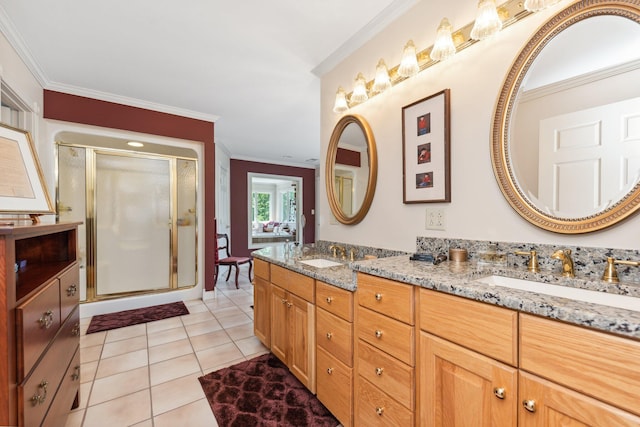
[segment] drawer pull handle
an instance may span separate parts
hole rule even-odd
[[[80,366],[78,365],[74,367],[74,371],[72,375],[71,376],[72,381],[77,381],[80,377]]]
[[[333,339],[332,338],[332,334],[331,332],[327,332],[326,334],[326,338],[329,340]]]
[[[72,336],[80,336],[80,325],[78,321],[74,326],[71,332],[72,334]]]
[[[493,391],[494,394],[497,398],[502,400],[505,399],[506,395],[506,391],[504,388],[500,387],[496,387]]]
[[[42,389],[43,393],[44,394],[40,395],[38,390],[38,393],[33,395],[30,400],[31,400],[33,406],[36,406],[40,404],[44,403],[45,400],[47,396],[47,391],[48,383],[46,380],[42,380],[40,384],[38,385],[38,389]]]
[[[66,291],[68,297],[75,296],[75,295],[77,291],[77,285],[73,284],[74,285],[69,286]]]
[[[378,416],[382,416],[384,412],[384,407],[376,407],[376,413]]]
[[[535,413],[536,411],[536,405],[534,400],[525,400],[522,402],[524,409],[531,413]]]
[[[376,338],[380,339],[381,338],[383,334],[381,330],[376,330],[375,333]]]
[[[285,299],[281,299],[281,303],[284,304],[288,303],[287,302],[287,300]]]
[[[331,304],[333,300],[333,298],[329,296],[330,297],[326,297],[326,302],[329,304]]]
[[[375,296],[376,301],[381,301],[382,299],[382,294],[380,293],[376,293]]]
[[[54,321],[54,318],[52,310],[47,310],[38,321],[40,323],[40,327],[45,329],[49,329],[52,325]]]
[[[381,376],[383,373],[383,368],[381,368],[377,367],[376,369],[375,367],[375,372],[377,376]]]
[[[292,303],[287,301],[287,303],[286,303],[288,308],[291,308],[293,304]]]
[[[327,368],[327,373],[328,375],[332,375],[333,371],[333,368]]]

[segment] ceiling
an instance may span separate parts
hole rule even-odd
[[[320,162],[320,77],[419,0],[274,0],[267,2],[256,0],[231,1],[211,0],[193,0],[181,3],[162,0],[116,0],[105,2],[73,0],[0,0],[0,28],[44,88],[198,118],[215,122],[215,140],[232,158],[313,167]]]

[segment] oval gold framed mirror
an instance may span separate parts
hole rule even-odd
[[[507,75],[497,101],[492,129],[491,154],[494,173],[502,193],[514,210],[529,222],[546,230],[567,234],[586,233],[606,228],[630,216],[640,208],[640,86],[636,84],[640,76],[640,8],[636,0],[593,0],[574,3],[547,21],[527,43],[517,57]]]
[[[332,133],[327,151],[326,166],[326,185],[328,201],[334,217],[341,223],[347,225],[353,225],[362,221],[368,212],[374,196],[377,178],[377,154],[375,141],[372,130],[367,122],[363,117],[356,115],[346,115],[339,120]]]

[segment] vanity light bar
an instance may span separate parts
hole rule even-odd
[[[515,23],[532,14],[532,12],[525,10],[522,0],[509,0],[497,7],[498,14],[502,21],[503,25],[503,29]],[[474,25],[474,21],[451,33],[456,49],[456,53],[478,42],[478,40],[471,39],[471,31]],[[433,60],[430,56],[433,46],[432,45],[416,53],[420,72],[434,65],[440,61]],[[399,64],[388,70],[392,87],[393,86],[411,77],[403,77],[398,74]],[[379,93],[372,90],[374,80],[366,82],[366,86],[369,100]],[[351,102],[352,91],[346,95],[347,102],[349,107],[360,104],[360,102]]]

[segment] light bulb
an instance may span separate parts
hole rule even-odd
[[[387,66],[383,59],[380,59],[376,67],[376,73],[374,82],[371,90],[375,93],[379,93],[383,92],[391,87],[391,83],[389,75]]]
[[[456,48],[454,44],[451,31],[452,31],[452,27],[447,18],[443,18],[437,30],[437,33],[433,48],[430,54],[431,59],[435,61],[443,61],[453,56],[456,52]]]
[[[353,103],[360,103],[366,101],[368,98],[366,86],[366,81],[362,73],[359,73],[356,78],[353,91],[351,95],[350,101]]]
[[[341,87],[339,87],[338,92],[337,90],[335,102],[333,110],[334,112],[339,114],[344,112],[348,110],[349,108],[346,98],[346,94],[345,90]]]
[[[415,75],[419,72],[419,67],[416,54],[416,49],[414,44],[412,40],[409,40],[405,46],[403,52],[402,59],[397,71],[399,76],[407,78]]]
[[[502,22],[499,17],[496,8],[495,0],[480,0],[478,4],[478,13],[471,32],[471,38],[475,40],[483,40],[499,32],[502,28]]]

